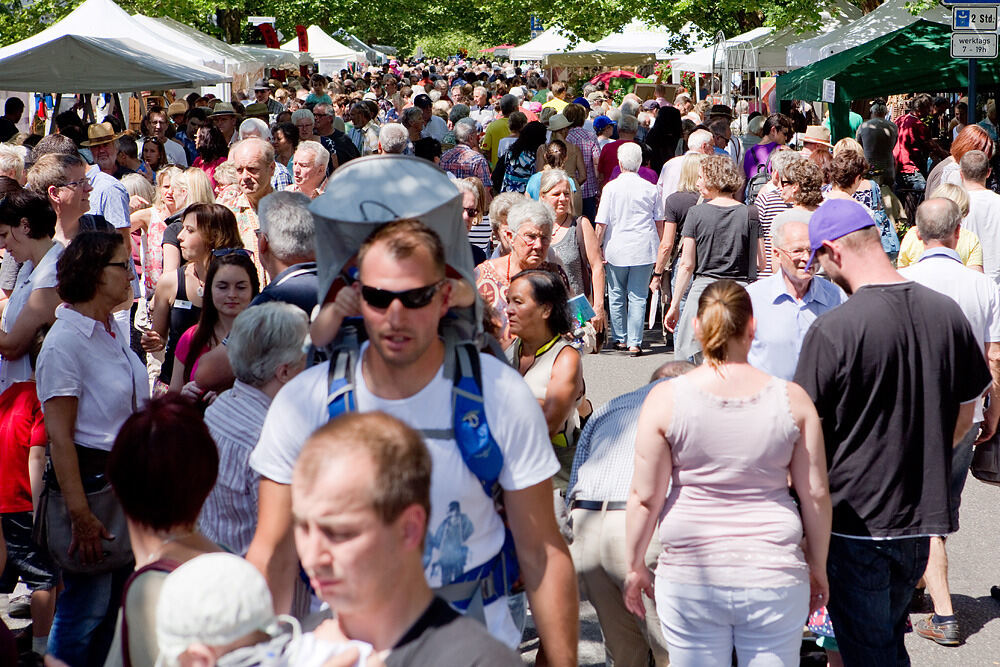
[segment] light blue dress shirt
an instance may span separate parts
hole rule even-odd
[[[767,373],[788,381],[793,380],[803,340],[808,329],[819,316],[844,302],[848,298],[840,288],[828,280],[817,276],[813,277],[808,290],[801,301],[788,292],[783,273],[780,269],[775,274],[751,284],[747,289],[751,297],[756,325],[756,331],[748,359],[751,365]]]

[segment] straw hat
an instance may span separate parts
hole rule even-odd
[[[830,140],[830,130],[823,126],[818,125],[807,126],[806,132],[799,135],[802,143],[811,143],[820,144],[828,147],[832,147]]]
[[[115,133],[113,125],[109,122],[105,122],[97,124],[92,124],[88,126],[88,141],[81,142],[81,146],[88,147],[103,145],[115,141],[125,133]]]

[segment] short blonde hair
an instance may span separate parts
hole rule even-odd
[[[835,158],[844,151],[854,151],[864,156],[864,151],[862,146],[855,138],[846,137],[840,140],[833,146],[833,157]]]
[[[229,160],[219,164],[213,173],[213,176],[218,186],[221,188],[235,184],[239,179],[234,164]]]
[[[215,202],[214,192],[210,181],[206,173],[199,168],[195,167],[190,167],[176,177],[187,190],[187,198],[185,201],[185,206],[198,203],[210,204]]]
[[[970,206],[970,199],[965,188],[959,185],[951,183],[943,183],[935,189],[929,198],[944,198],[953,201],[958,207],[963,218],[969,214]]]
[[[677,190],[679,192],[698,192],[697,185],[697,181],[701,164],[708,156],[702,153],[690,153],[682,157],[680,175]]]
[[[173,185],[173,181],[183,173],[183,169],[174,165],[169,165],[160,169],[156,174],[157,182],[157,186],[155,189],[155,196],[153,202],[154,205],[159,205],[161,202],[161,196],[162,188],[158,186],[161,186],[164,178],[169,178],[171,181],[171,188]]]

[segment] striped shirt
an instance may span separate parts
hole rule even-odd
[[[770,227],[775,216],[783,211],[790,209],[792,205],[787,203],[783,200],[779,189],[768,183],[760,190],[755,201],[765,245],[765,253],[768,261],[765,269],[759,272],[760,278],[772,274],[771,266],[773,257],[772,242]]]
[[[638,419],[643,402],[657,381],[615,398],[594,412],[580,435],[566,493],[566,501],[569,506],[575,499],[598,501],[626,501],[631,487]]]
[[[585,199],[597,196],[599,188],[596,169],[599,162],[601,150],[594,132],[578,127],[570,130],[566,136],[566,141],[575,144],[581,151],[583,159],[586,177],[581,189],[581,196]]]
[[[219,469],[217,482],[204,504],[199,521],[199,528],[204,535],[214,542],[238,555],[245,555],[255,532],[257,521],[257,499],[259,475],[249,466],[249,457],[257,443],[271,399],[258,389],[236,379],[232,389],[221,394],[205,411],[204,420],[217,446],[219,453]]]

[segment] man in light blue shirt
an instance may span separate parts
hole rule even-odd
[[[751,365],[770,374],[788,381],[793,379],[803,340],[811,324],[823,313],[843,303],[848,298],[841,289],[826,279],[814,276],[806,267],[810,254],[808,225],[802,221],[775,220],[771,229],[774,257],[781,270],[748,286],[757,327],[748,359]]]

